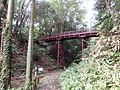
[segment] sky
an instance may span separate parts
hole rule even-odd
[[[86,22],[88,26],[88,28],[92,27],[95,22],[95,16],[97,13],[98,12],[94,10],[94,8],[95,0],[83,0],[84,2],[83,1],[83,6],[81,7],[85,8],[86,12],[85,18],[84,22]]]

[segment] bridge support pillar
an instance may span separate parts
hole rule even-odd
[[[80,37],[80,49],[81,53],[80,57],[82,60],[83,53],[82,52],[86,47],[87,49],[88,43],[87,42],[87,38],[82,37],[81,39]]]
[[[60,57],[60,41],[57,41],[57,65],[59,65]]]
[[[64,55],[64,50],[63,46],[59,40],[57,42],[57,65],[60,67],[64,67],[65,66]]]
[[[82,46],[81,51],[84,49],[84,39],[82,37],[81,41],[82,45],[81,44],[81,48]]]
[[[85,47],[86,49],[88,45],[87,41],[87,38],[81,38],[80,41],[80,49],[81,51],[85,49]]]

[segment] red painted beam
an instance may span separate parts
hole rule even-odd
[[[40,40],[48,42],[53,41],[63,40],[68,39],[80,38],[87,37],[97,37],[98,35],[98,31],[88,31],[80,32],[82,31],[77,31],[77,32],[63,33],[58,34],[50,36],[45,36],[40,38],[42,39]]]

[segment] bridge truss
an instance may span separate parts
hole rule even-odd
[[[51,54],[56,53],[57,59],[57,60],[56,64],[61,67],[64,67],[65,65],[65,59],[64,61],[65,57],[64,52],[64,48],[61,42],[65,40],[72,39],[80,39],[81,43],[80,42],[81,49],[79,50],[84,50],[82,49],[87,48],[87,42],[88,38],[93,37],[98,37],[99,35],[98,36],[98,31],[94,31],[80,30],[76,30],[78,31],[73,31],[61,33],[54,35],[50,35],[42,37],[41,38],[40,40],[44,42],[55,42],[55,45],[51,48],[49,53]],[[55,52],[56,50],[57,52],[58,53]]]

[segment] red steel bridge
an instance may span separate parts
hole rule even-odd
[[[56,62],[58,66],[65,66],[65,63],[64,58],[65,60],[64,54],[64,50],[63,46],[61,42],[64,40],[73,39],[80,39],[81,43],[80,42],[81,46],[81,49],[79,50],[82,50],[87,47],[87,42],[85,42],[89,39],[87,38],[94,37],[98,37],[99,35],[98,36],[98,31],[94,30],[88,30],[90,31],[83,29],[85,30],[82,29],[80,30],[72,31],[61,33],[58,34],[45,36],[41,37],[41,41],[46,42],[55,42],[55,44],[50,50],[50,54],[53,54],[57,56],[57,62]]]

